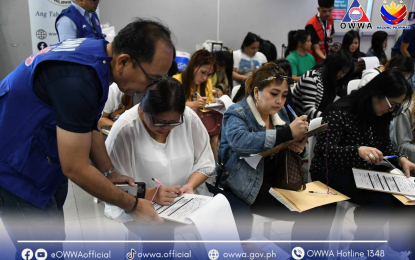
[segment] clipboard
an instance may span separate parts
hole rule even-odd
[[[281,150],[288,148],[290,144],[294,142],[295,141],[290,141],[283,143],[269,150],[259,154],[260,155],[263,157],[266,157],[270,155],[278,152]],[[308,138],[316,135],[326,131],[328,128],[328,124],[326,123],[306,133],[305,136]]]

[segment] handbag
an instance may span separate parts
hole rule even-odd
[[[296,191],[305,190],[306,186],[304,180],[304,175],[302,169],[302,159],[300,155],[296,153],[289,149],[285,149],[280,151],[276,154],[278,156],[277,161],[277,165],[279,166],[278,173],[276,177],[276,188],[278,188]]]
[[[223,116],[222,114],[216,111],[205,109],[199,110],[199,109],[196,111],[208,132],[209,136],[215,136],[220,134]]]

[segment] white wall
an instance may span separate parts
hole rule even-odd
[[[224,41],[225,46],[235,50],[239,48],[248,31],[256,33],[272,42],[276,45],[279,57],[281,53],[281,45],[287,42],[287,35],[290,30],[304,28],[305,24],[317,11],[317,0],[204,0],[102,0],[100,4],[100,16],[101,22],[108,22],[116,27],[116,33],[135,17],[160,18],[174,33],[177,50],[193,53],[196,49],[196,45],[202,43],[208,39],[217,39],[217,25],[218,1],[220,5],[219,26],[219,39]],[[29,19],[28,0],[6,0],[0,0],[0,40],[2,47],[0,54],[0,81],[31,54],[30,23]],[[366,52],[370,45],[371,36],[362,36],[361,43],[361,51]],[[390,55],[390,49],[396,41],[395,36],[389,37],[387,54]],[[403,0],[410,11],[414,0]],[[379,8],[375,7],[372,13],[372,17],[379,17]],[[342,35],[334,38],[336,42],[342,42]],[[360,0],[361,5],[365,7],[368,0]],[[29,0],[30,1],[48,1],[46,0]]]

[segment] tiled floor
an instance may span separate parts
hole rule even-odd
[[[124,227],[118,223],[105,217],[104,213],[104,203],[101,202],[97,204],[93,202],[93,197],[74,184],[70,182],[68,196],[64,207],[66,235],[67,240],[124,240],[125,236]],[[272,225],[271,240],[290,240],[293,222],[275,221]],[[346,215],[343,228],[343,235],[341,239],[349,240],[353,238],[353,234],[356,227],[353,220],[353,209],[350,209]],[[9,248],[14,247],[7,234],[3,225],[0,220],[0,252],[6,252],[2,248]],[[176,243],[176,251],[188,251],[189,247],[196,252],[200,251],[196,244]],[[188,234],[176,234],[176,240],[195,240],[194,234],[186,233]],[[64,249],[69,250],[74,248],[75,244],[64,244]],[[84,244],[83,249],[87,252],[92,248],[92,244]],[[13,259],[13,256],[7,256],[3,259]],[[120,249],[124,248],[124,244],[118,244]],[[96,243],[93,249],[97,251]],[[285,249],[283,244],[281,248]],[[197,257],[197,252],[196,255],[191,255]]]

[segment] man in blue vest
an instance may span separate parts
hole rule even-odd
[[[112,182],[127,182],[134,187],[133,178],[117,174],[107,154],[102,133],[97,130],[97,124],[107,97],[110,83],[115,82],[125,94],[144,93],[149,89],[154,89],[157,83],[167,74],[173,59],[173,46],[169,29],[161,24],[150,20],[137,19],[122,29],[111,44],[101,40],[83,38],[65,41],[48,47],[28,58],[3,80],[0,84],[0,216],[9,235],[17,248],[16,259],[20,259],[22,249],[38,245],[17,243],[18,240],[65,240],[63,208],[68,189],[68,178],[84,190],[103,201],[119,206],[136,221],[154,224],[163,222],[149,201],[132,196],[113,185]],[[55,250],[63,248],[61,244],[43,244],[42,248]],[[90,159],[95,166],[90,165]]]
[[[56,18],[55,27],[58,34],[59,40],[61,42],[68,39],[84,38],[105,39],[105,36],[102,32],[99,19],[96,13],[98,6],[100,0],[73,0],[70,6],[62,11],[60,15]]]

